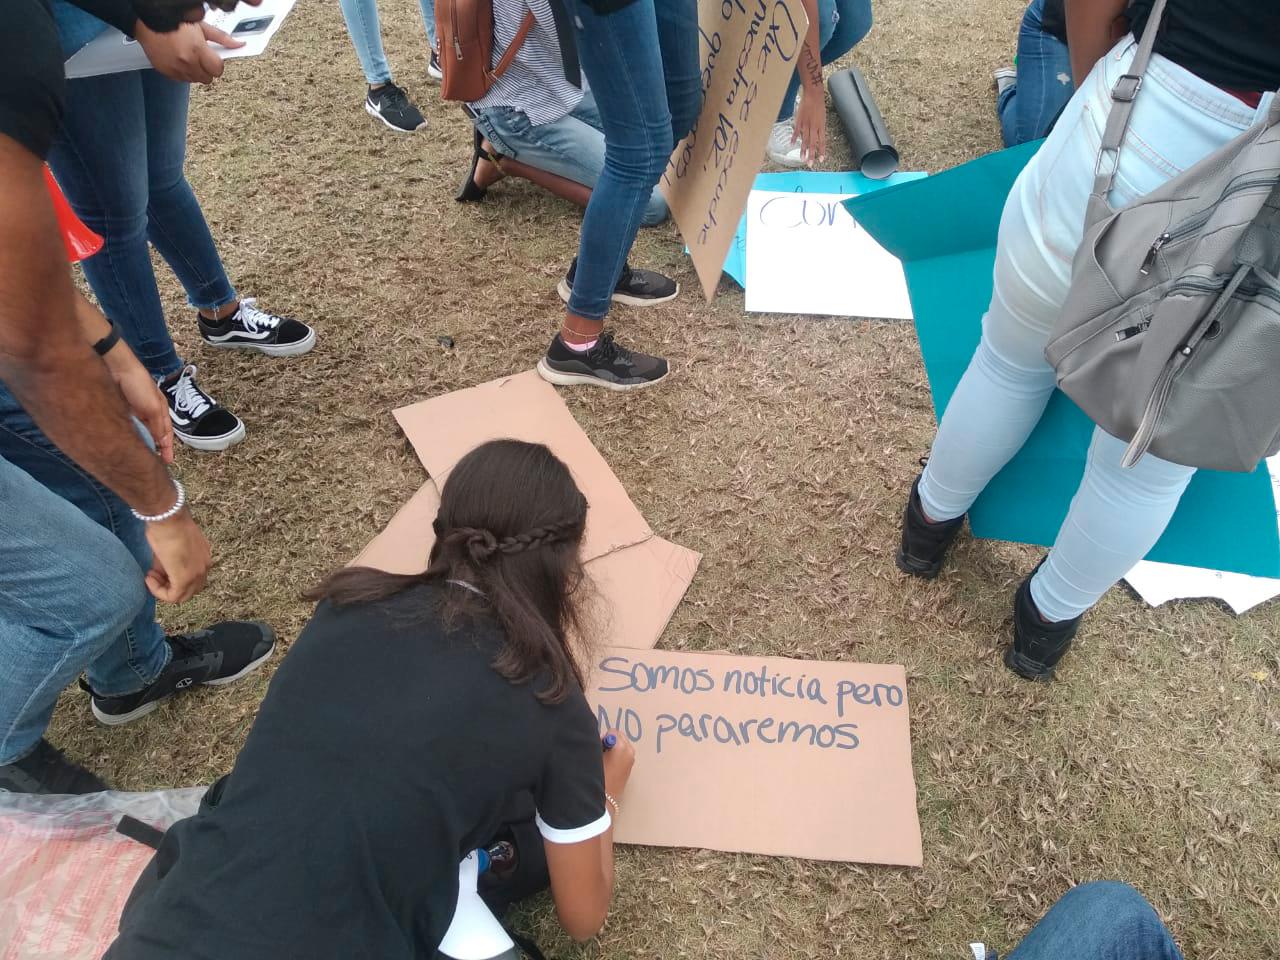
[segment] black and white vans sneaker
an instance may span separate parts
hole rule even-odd
[[[175,436],[186,445],[201,451],[222,451],[245,439],[245,429],[241,420],[220,405],[200,389],[194,380],[198,369],[194,364],[188,364],[182,370],[158,384],[168,403]]]
[[[676,298],[679,292],[679,286],[675,281],[653,271],[633,269],[625,265],[611,298],[613,302],[633,306],[650,306],[668,302]],[[558,286],[559,297],[567,304],[572,294],[572,284],[576,273],[577,257]]]
[[[412,133],[427,126],[427,122],[418,109],[409,99],[404,90],[390,81],[376,89],[369,89],[365,103],[365,110],[392,130],[403,133]]]
[[[235,312],[221,321],[210,320],[197,314],[200,333],[205,342],[212,347],[226,349],[250,349],[275,357],[291,357],[306,354],[315,346],[316,338],[314,330],[306,324],[291,318],[279,316],[257,308],[255,298],[243,298]]]
[[[443,81],[443,72],[440,63],[437,50],[432,49],[427,69],[427,75],[432,81],[439,82]]]
[[[0,765],[0,791],[28,794],[78,795],[108,790],[107,785],[90,771],[68,759],[42,737],[29,753],[11,763]]]
[[[663,380],[669,373],[668,364],[665,359],[627,350],[616,343],[611,332],[603,332],[589,351],[574,351],[565,345],[558,333],[552,341],[545,356],[538,362],[537,371],[544,380],[557,385],[594,385],[617,391],[635,390],[651,386]]]
[[[91,694],[92,711],[100,722],[107,725],[119,725],[133,721],[153,711],[165,700],[198,686],[217,686],[229,684],[251,673],[271,656],[275,643],[275,632],[264,623],[252,621],[224,621],[192,634],[170,636],[166,639],[172,649],[172,660],[158,678],[140,692],[125,697],[103,697],[95,694],[85,681],[81,679],[81,687]]]

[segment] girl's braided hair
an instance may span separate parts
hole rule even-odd
[[[562,703],[575,683],[581,689],[585,679],[568,638],[583,638],[583,619],[579,603],[585,581],[578,553],[586,523],[587,504],[567,468],[545,445],[500,439],[482,445],[466,455],[451,472],[441,494],[441,506],[433,525],[436,536],[427,569],[420,574],[398,575],[366,568],[350,568],[336,572],[308,596],[343,606],[381,601],[427,581],[449,584],[442,613],[447,623],[486,607],[502,626],[506,638],[492,665],[499,674],[514,683],[539,682],[538,697],[545,702]]]

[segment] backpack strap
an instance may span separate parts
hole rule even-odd
[[[535,24],[534,15],[530,9],[525,15],[512,41],[504,52],[502,56],[491,72],[491,76],[494,81],[503,75],[514,60],[517,53]]]
[[[1102,137],[1100,149],[1095,168],[1095,179],[1086,214],[1086,229],[1106,217],[1111,209],[1108,201],[1119,166],[1119,153],[1128,125],[1135,99],[1143,83],[1143,78],[1152,53],[1167,0],[1154,0],[1141,40],[1128,72],[1118,79],[1112,91],[1112,105]]]

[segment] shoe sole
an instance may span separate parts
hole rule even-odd
[[[792,169],[801,169],[806,166],[802,158],[798,158],[792,159],[785,156],[772,153],[769,153],[768,158],[774,164]]]
[[[672,301],[678,297],[680,290],[678,283],[674,292],[667,296],[659,298],[639,298],[615,292],[611,298],[612,302],[629,306],[640,307],[654,306]],[[557,291],[562,301],[568,304],[571,296],[571,290],[566,279],[562,278],[557,287]]]
[[[1020,678],[1031,681],[1047,683],[1054,679],[1055,668],[1046,666],[1020,655],[1011,644],[1004,652],[1003,661],[1007,668]]]
[[[412,134],[427,127],[427,122],[424,117],[423,122],[417,127],[410,129],[400,127],[393,124],[382,115],[366,101],[364,106],[367,113],[381,122],[389,129],[395,132],[405,134]]]
[[[922,579],[933,580],[938,577],[943,567],[943,563],[931,564],[923,564],[910,558],[900,549],[895,556],[895,564],[902,573]]]
[[[616,392],[624,392],[645,389],[662,382],[670,375],[670,369],[659,378],[634,384],[623,384],[615,383],[585,374],[567,373],[555,370],[549,366],[544,358],[538,361],[537,371],[541,378],[550,383],[560,386],[569,386],[584,385],[600,387]]]
[[[428,66],[427,75],[432,82],[439,83],[443,82],[443,73],[437,70],[434,70]]]
[[[241,442],[246,437],[246,431],[242,422],[237,428],[230,433],[220,437],[212,438],[184,435],[175,425],[174,432],[175,437],[185,445],[199,451],[206,452],[217,452],[225,450]]]
[[[281,345],[275,344],[230,341],[217,342],[201,336],[207,346],[217,349],[232,350],[249,350],[259,352],[265,355],[277,358],[295,357],[307,354],[314,348],[316,341],[316,336],[313,329],[306,337],[294,343]]]
[[[148,703],[125,714],[114,715],[102,713],[91,698],[91,709],[96,719],[105,726],[119,726],[139,719],[156,710],[159,706],[183,692],[202,687],[216,687],[233,683],[254,671],[272,656],[276,643],[274,632],[264,623],[264,627],[271,636],[271,645],[264,655],[251,662],[237,674],[189,687],[184,691],[174,691],[164,698]]]

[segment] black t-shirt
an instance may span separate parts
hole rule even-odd
[[[1154,50],[1214,85],[1237,91],[1268,91],[1280,88],[1280,0],[1168,0]],[[1142,38],[1154,0],[1131,0],[1128,12],[1134,37]]]
[[[0,31],[0,133],[13,139],[39,157],[44,158],[60,125],[64,105],[65,83],[61,51],[48,0],[10,0],[6,4],[4,25]]]
[[[322,603],[278,670],[233,770],[197,815],[170,828],[156,856],[159,884],[136,894],[121,920],[121,935],[104,959],[273,960],[403,960],[432,957],[453,915],[461,858],[497,834],[506,799],[522,789],[533,793],[543,836],[562,843],[588,839],[607,830],[601,747],[595,718],[580,691],[554,707],[537,701],[534,685],[512,685],[489,666],[502,637],[495,623],[467,620],[446,632],[438,612],[443,592],[461,586],[420,585],[379,604],[339,609]]]

